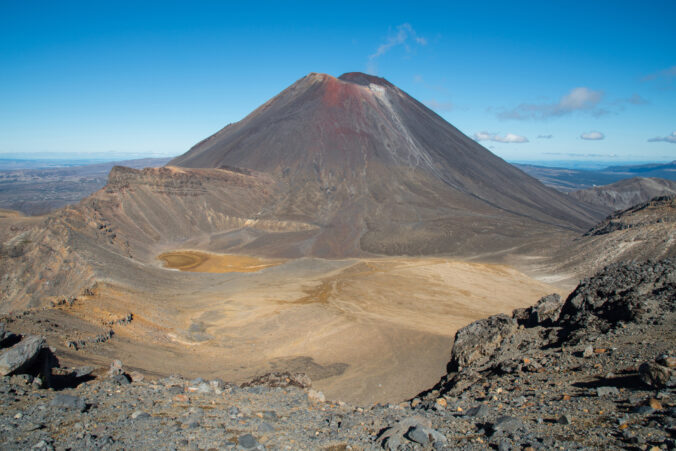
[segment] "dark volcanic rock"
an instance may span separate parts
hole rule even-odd
[[[401,420],[392,426],[388,427],[379,435],[378,440],[383,449],[394,451],[405,449],[415,443],[426,446],[440,447],[446,445],[447,439],[442,434],[431,428],[431,423],[428,419],[418,416],[412,416]]]
[[[595,326],[605,331],[619,322],[637,321],[646,316],[658,315],[662,312],[673,312],[676,308],[676,264],[668,259],[657,263],[649,262],[611,265],[592,278],[583,280],[568,298],[562,308],[558,325],[571,330]]]
[[[288,387],[292,386],[302,388],[308,388],[312,386],[312,381],[306,374],[302,373],[276,372],[272,372],[255,378],[243,384],[242,387],[251,387],[261,385],[272,387]]]
[[[536,305],[522,309],[518,309],[513,312],[513,317],[521,325],[528,327],[533,327],[538,325],[545,326],[549,326],[555,323],[558,319],[563,303],[561,297],[557,294],[550,294],[540,299]]]
[[[676,370],[659,364],[656,362],[644,362],[639,368],[639,374],[643,382],[650,386],[655,388],[676,387]]]
[[[451,359],[449,366],[451,370],[457,370],[469,366],[479,366],[488,361],[493,352],[500,346],[504,339],[512,335],[517,328],[517,322],[513,319],[503,314],[476,321],[458,331],[455,336]]]

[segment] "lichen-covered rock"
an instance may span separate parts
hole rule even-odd
[[[456,371],[470,365],[479,365],[487,361],[493,353],[507,337],[511,336],[517,328],[517,321],[503,314],[500,314],[476,321],[461,329],[456,333],[452,351],[451,360],[449,366],[452,371]]]

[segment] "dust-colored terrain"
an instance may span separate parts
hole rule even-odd
[[[159,270],[170,282],[153,290],[136,290],[100,283],[91,294],[40,312],[41,318],[61,325],[52,332],[43,331],[67,364],[101,363],[117,357],[129,366],[153,374],[220,377],[225,380],[241,381],[272,370],[305,371],[328,397],[362,404],[403,400],[432,385],[444,373],[452,334],[466,323],[490,313],[505,312],[523,306],[557,289],[536,281],[509,267],[429,258],[390,258],[341,260],[299,259],[251,273],[235,273],[221,263],[232,258],[213,254],[212,270],[220,264],[223,274]],[[114,331],[113,337],[104,343],[86,344],[76,351],[65,344],[69,341],[94,337],[110,329]],[[25,329],[40,328],[34,318],[18,325]],[[134,316],[130,323],[115,324],[130,313]],[[253,261],[239,257],[238,263]]]
[[[237,272],[255,272],[273,266],[281,264],[284,260],[277,260],[265,259],[241,255],[216,254],[199,251],[180,250],[180,251],[165,252],[157,257],[164,262],[167,268],[183,271],[196,272],[220,273]]]

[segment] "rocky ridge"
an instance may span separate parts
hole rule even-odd
[[[553,261],[557,262],[550,271],[556,273],[568,273],[583,275],[593,274],[612,262],[641,261],[648,259],[657,260],[668,258],[673,260],[676,256],[676,196],[660,196],[622,211],[611,214],[581,236],[564,246],[557,252]]]
[[[645,203],[656,197],[667,196],[676,194],[676,181],[658,178],[637,177],[633,177],[610,184],[571,192],[569,195],[583,202],[608,208],[615,211],[624,210],[638,204]]]
[[[186,379],[176,376],[153,380],[127,369],[117,360],[107,373],[92,379],[91,368],[53,368],[54,379],[51,389],[41,389],[35,368],[11,371],[0,381],[0,448],[5,449],[327,449],[596,449],[619,448],[644,449],[673,449],[676,430],[676,356],[674,346],[676,339],[676,263],[665,261],[611,265],[592,278],[585,279],[565,301],[556,296],[547,296],[532,307],[476,321],[457,332],[447,375],[436,386],[406,403],[359,408],[337,401],[327,401],[321,393],[311,389],[311,381],[302,374],[279,373],[264,375],[240,387],[218,380]],[[12,325],[6,317],[0,332],[4,338]],[[2,349],[0,362],[13,348]]]

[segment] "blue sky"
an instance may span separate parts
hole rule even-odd
[[[309,72],[324,72],[337,76],[348,71],[364,71],[383,76],[437,111],[441,116],[507,160],[663,161],[676,159],[676,1],[517,2],[353,2],[236,2],[52,2],[0,0],[0,154],[19,156],[142,156],[177,155],[230,122],[238,121],[263,102]]]

